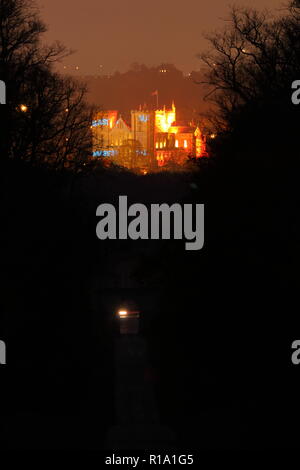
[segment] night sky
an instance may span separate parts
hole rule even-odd
[[[126,71],[133,62],[144,63],[149,66],[159,64],[163,62],[172,63],[185,72],[199,69],[200,61],[194,56],[208,46],[201,33],[212,31],[221,26],[228,13],[228,5],[233,3],[240,6],[250,5],[257,8],[280,9],[285,2],[281,0],[239,0],[232,2],[226,0],[154,0],[150,1],[140,0],[113,0],[109,1],[91,0],[38,0],[38,4],[41,8],[41,15],[48,26],[49,30],[45,37],[48,43],[58,39],[68,47],[77,50],[76,54],[66,59],[64,64],[73,68],[78,65],[80,75],[104,73],[109,74],[117,70]]]

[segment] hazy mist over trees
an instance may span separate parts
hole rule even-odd
[[[172,64],[163,64],[153,67],[148,67],[142,64],[134,63],[128,71],[124,73],[117,72],[111,76],[88,77],[83,77],[88,86],[88,98],[90,102],[106,109],[116,109],[120,111],[124,117],[128,120],[130,115],[130,110],[138,108],[145,105],[150,109],[156,108],[156,96],[151,96],[152,92],[158,90],[159,103],[159,107],[171,107],[173,100],[178,110],[178,119],[189,121],[193,119],[199,119],[200,115],[207,109],[207,105],[203,100],[205,93],[205,87],[198,85],[202,77],[202,72],[193,72],[188,76],[186,76]]]

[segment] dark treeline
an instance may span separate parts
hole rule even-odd
[[[231,161],[255,165],[259,175],[263,171],[288,172],[298,165],[298,140],[299,106],[292,104],[292,83],[299,78],[300,69],[299,31],[300,19],[300,3],[296,0],[289,3],[281,17],[273,19],[270,12],[259,12],[250,8],[246,9],[232,8],[226,28],[222,31],[208,36],[211,48],[208,52],[199,55],[206,65],[205,83],[210,87],[209,98],[216,107],[210,119],[222,137],[216,142],[216,156],[227,155]]]
[[[39,17],[35,4],[30,0],[2,0],[0,4],[1,11],[0,22],[1,29],[0,50],[0,75],[6,86],[7,105],[1,107],[1,155],[2,161],[6,159],[22,160],[34,165],[50,166],[58,170],[67,166],[71,167],[75,170],[81,167],[91,153],[91,139],[89,129],[93,111],[87,104],[85,100],[86,87],[72,78],[64,78],[55,72],[53,66],[55,62],[59,61],[69,53],[64,46],[57,42],[49,46],[42,46],[41,41],[42,34],[46,31],[46,27]]]
[[[152,96],[152,92],[158,91],[159,105],[161,107],[165,106],[171,107],[173,100],[178,110],[178,119],[190,122],[192,119],[199,120],[199,114],[203,114],[207,109],[206,103],[203,99],[205,94],[205,87],[200,88],[199,83],[202,78],[202,72],[191,72],[190,76],[185,76],[172,64],[163,64],[153,67],[148,67],[142,64],[132,64],[131,69],[124,73],[116,72],[112,76],[90,77],[83,77],[88,86],[88,99],[91,103],[104,109],[116,109],[120,111],[125,119],[130,123],[130,110],[138,108],[145,105],[150,109],[154,109],[157,105],[156,96]]]
[[[212,38],[212,51],[204,57],[208,68],[205,80],[211,88],[216,113],[211,116],[211,126],[219,135],[211,144],[211,158],[202,160],[189,171],[138,176],[121,169],[96,169],[83,171],[45,162],[39,145],[39,165],[32,158],[32,114],[26,114],[28,134],[18,124],[24,116],[14,109],[26,98],[18,95],[12,107],[8,103],[10,136],[1,149],[1,203],[2,229],[1,337],[7,338],[10,363],[1,392],[1,416],[5,432],[4,441],[8,447],[77,448],[104,448],[106,431],[114,422],[113,399],[113,310],[123,298],[138,297],[142,312],[142,333],[148,338],[161,417],[177,434],[177,445],[186,448],[234,448],[297,447],[299,407],[298,399],[299,375],[290,362],[290,345],[299,333],[298,309],[299,219],[297,123],[299,110],[291,101],[291,82],[299,78],[299,8],[294,1],[280,19],[273,21],[251,10],[233,11],[227,30]],[[95,234],[97,206],[103,202],[117,203],[118,195],[127,195],[130,203],[205,203],[205,247],[199,252],[185,252],[183,243],[176,241],[98,241]],[[8,54],[4,69],[10,71],[17,58]],[[21,2],[0,0],[0,10],[14,4],[21,8]],[[26,102],[33,106],[32,95],[28,92]],[[49,88],[41,86],[41,96]],[[121,274],[126,267],[125,281]]]

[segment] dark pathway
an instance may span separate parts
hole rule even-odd
[[[174,437],[172,432],[167,428],[160,424],[153,386],[150,381],[145,380],[145,372],[148,366],[148,353],[146,340],[137,334],[130,334],[130,326],[129,325],[126,331],[123,324],[122,330],[129,334],[121,334],[115,341],[115,413],[116,425],[110,431],[108,437],[108,447],[114,449],[141,449],[162,448],[164,449],[173,447]]]

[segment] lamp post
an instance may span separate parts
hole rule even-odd
[[[122,308],[118,310],[119,323],[119,330],[121,335],[126,334],[134,334],[134,335],[138,334],[139,330],[139,324],[140,312],[137,310],[130,309],[124,308]]]

